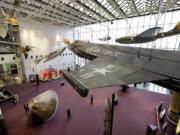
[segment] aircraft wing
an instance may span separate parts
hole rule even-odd
[[[160,80],[167,79],[167,77],[158,74],[143,70],[142,69],[133,67],[129,65],[122,64],[114,59],[109,57],[105,57],[107,58],[97,58],[87,64],[79,70],[78,70],[72,74],[66,71],[61,71],[65,78],[75,89],[80,95],[84,97],[88,95],[88,90],[92,88],[105,87],[111,86],[122,85],[137,83],[148,82],[156,80]]]
[[[65,51],[66,47],[62,47],[64,48],[61,48],[47,55],[44,61],[45,62],[47,62],[53,59],[61,54]]]
[[[9,42],[5,41],[0,41],[0,46],[3,45],[10,45],[14,46],[12,45],[17,46],[22,46],[22,44],[18,43]]]

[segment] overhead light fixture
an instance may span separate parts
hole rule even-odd
[[[60,36],[58,35],[56,35],[56,41],[59,42],[60,40]]]
[[[23,30],[23,38],[27,39],[28,38],[28,34],[27,30]]]

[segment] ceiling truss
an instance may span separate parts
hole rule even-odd
[[[45,23],[52,24],[60,26],[64,26],[65,25],[73,27],[101,22],[110,21],[126,18],[150,14],[157,14],[169,11],[176,10],[180,10],[180,4],[178,4],[177,0],[21,0],[20,6],[16,8],[16,13],[17,19],[21,20],[25,20],[35,22]],[[0,7],[7,9],[13,9],[13,0],[0,0]]]

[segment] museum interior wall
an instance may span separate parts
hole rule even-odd
[[[12,63],[16,62],[15,55],[16,54],[3,54],[5,55],[0,55],[0,64]]]
[[[69,27],[60,27],[52,25],[46,24],[34,23],[20,22],[20,35],[21,43],[24,45],[29,45],[33,47],[31,51],[29,53],[28,51],[28,56],[27,60],[23,55],[24,70],[26,78],[27,80],[30,74],[38,74],[51,67],[57,70],[58,71],[61,69],[67,69],[69,66],[73,71],[74,67],[74,54],[66,48],[66,50],[59,56],[47,62],[46,63],[42,62],[37,65],[35,64],[34,60],[42,57],[60,48],[66,47],[66,44],[63,43],[63,38],[70,40],[72,43],[73,39],[73,29]]]

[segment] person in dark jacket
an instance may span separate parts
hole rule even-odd
[[[67,120],[71,118],[72,118],[70,109],[68,109],[66,110],[67,114]]]
[[[92,105],[93,103],[94,96],[92,95],[90,96],[91,102]]]

